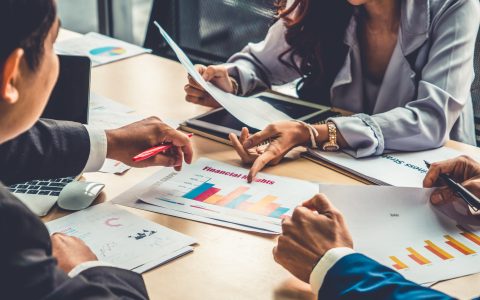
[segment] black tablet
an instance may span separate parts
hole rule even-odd
[[[258,130],[247,126],[236,118],[223,108],[218,108],[202,115],[188,120],[182,125],[182,129],[223,142],[227,142],[229,133],[234,133],[240,135],[242,127],[247,127],[251,133],[259,132]],[[309,102],[286,96],[268,92],[265,92],[254,96],[268,103],[289,116],[293,119],[301,120],[312,124],[319,123],[329,118],[341,114],[333,111],[328,107]]]

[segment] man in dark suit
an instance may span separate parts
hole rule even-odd
[[[169,127],[157,118],[151,118],[114,130],[104,131],[74,123],[49,120],[37,120],[44,108],[58,76],[58,59],[52,46],[58,34],[59,27],[54,0],[0,0],[0,180],[8,184],[20,182],[35,178],[49,178],[76,175],[84,171],[94,171],[101,167],[106,157],[118,160],[136,167],[155,165],[170,166],[180,169],[184,160],[189,164],[192,159],[192,147],[188,138],[183,134]],[[59,234],[50,237],[44,224],[34,215],[0,183],[0,235],[2,239],[0,246],[0,299],[144,299],[148,297],[142,277],[136,273],[104,265],[99,262],[91,250],[79,239]],[[172,151],[137,164],[130,161],[132,156],[152,146],[168,141],[175,146]]]
[[[329,201],[325,195],[318,195],[295,210],[291,218],[286,218],[282,224],[283,234],[279,237],[278,244],[274,249],[274,257],[276,261],[300,279],[306,282],[310,282],[313,292],[318,295],[318,299],[349,299],[353,300],[368,299],[389,299],[393,300],[428,299],[449,300],[454,298],[435,290],[423,287],[405,279],[402,275],[353,250],[353,242],[342,215]],[[429,170],[424,181],[424,187],[441,186],[431,195],[431,201],[435,206],[446,201],[458,201],[454,193],[439,178],[440,174],[448,174],[476,195],[480,197],[480,164],[467,157],[459,158],[433,164]]]

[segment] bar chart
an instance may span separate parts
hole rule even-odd
[[[390,265],[398,271],[408,269],[412,266],[421,266],[452,260],[458,257],[476,255],[480,250],[477,246],[480,246],[480,236],[468,230],[464,227],[460,225],[455,226],[461,231],[456,234],[451,234],[443,235],[443,242],[440,238],[438,241],[426,240],[424,241],[425,245],[422,247],[427,251],[421,252],[413,247],[409,247],[405,248],[406,252],[405,258],[400,258],[397,256],[389,256],[389,259],[394,263]],[[468,246],[467,243],[471,243]],[[418,249],[422,249],[420,246]]]
[[[265,195],[258,199],[256,191],[248,186],[244,186],[236,187],[232,190],[223,190],[209,181],[201,184],[187,192],[181,197],[188,199],[232,209],[240,210],[274,218],[280,218],[292,208],[285,207],[275,202],[281,197],[273,195]]]

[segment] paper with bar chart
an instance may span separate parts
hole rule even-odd
[[[462,203],[458,202],[448,204],[441,207],[433,207],[429,201],[431,190],[427,189],[388,187],[360,186],[340,186],[320,185],[320,191],[328,196],[337,208],[343,212],[354,241],[355,250],[365,254],[387,266],[399,272],[407,278],[418,283],[425,283],[443,280],[480,272],[480,218],[468,215],[466,206]]]
[[[294,208],[318,192],[318,184],[283,177],[268,175],[260,173],[252,184],[247,183],[248,170],[211,160],[203,158],[187,167],[181,172],[168,172],[139,197],[142,201],[168,209],[221,221],[227,223],[236,224],[269,231],[277,233],[281,231],[281,220],[282,216],[291,214]]]

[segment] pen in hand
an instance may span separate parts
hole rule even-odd
[[[476,212],[480,210],[480,200],[472,193],[460,184],[453,180],[449,175],[445,174],[440,174],[440,178],[454,191],[456,195],[462,199]],[[431,165],[429,162],[425,161],[424,162],[425,164],[429,169]]]
[[[158,154],[166,151],[172,148],[174,146],[171,144],[165,144],[157,146],[148,149],[132,158],[133,162],[138,162],[143,161],[154,156]],[[188,138],[192,138],[193,134],[187,134]]]

